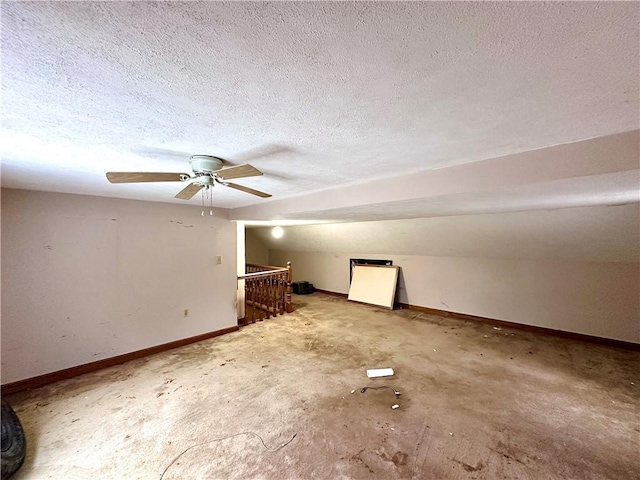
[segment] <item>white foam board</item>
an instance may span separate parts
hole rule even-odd
[[[368,369],[367,372],[367,377],[369,378],[373,378],[389,376],[393,376],[394,372],[392,368],[383,368],[379,369]]]
[[[394,304],[399,267],[395,266],[356,265],[353,272],[353,276],[348,296],[349,300],[376,305],[392,309]]]

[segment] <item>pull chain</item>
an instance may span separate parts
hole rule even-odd
[[[203,189],[202,190],[201,203],[202,207],[201,216],[205,216],[205,195],[209,200],[210,208],[209,215],[213,217],[213,199],[212,190],[211,192],[212,186],[210,185],[205,185]]]

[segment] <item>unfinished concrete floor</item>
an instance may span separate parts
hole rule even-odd
[[[167,470],[164,479],[221,479],[244,478],[285,479],[409,478],[432,479],[633,479],[639,477],[639,353],[434,316],[407,310],[391,312],[316,293],[310,296],[295,296],[297,312],[243,328],[238,332],[8,397],[23,422],[28,439],[27,459],[16,479],[158,479],[176,455],[195,444],[246,431],[260,434],[270,449],[298,436],[274,454],[265,450],[257,437],[242,435],[192,448]],[[397,374],[391,379],[368,381],[364,370],[373,367],[393,367]],[[390,407],[397,402],[391,389],[359,391],[368,385],[389,385],[401,392],[398,410]]]

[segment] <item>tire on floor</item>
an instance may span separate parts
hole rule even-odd
[[[23,429],[17,416],[11,407],[2,398],[1,411],[1,477],[3,480],[11,477],[22,465],[24,461],[26,448],[26,441]]]

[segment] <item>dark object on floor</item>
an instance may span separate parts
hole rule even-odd
[[[304,294],[310,294],[315,292],[315,287],[310,283],[306,281],[301,281],[299,282],[293,282],[292,285],[293,293],[301,295]]]
[[[22,465],[25,457],[26,443],[23,429],[17,416],[11,407],[2,398],[1,427],[1,479],[9,479]]]
[[[361,389],[361,393],[365,393],[368,389],[376,390],[383,389],[389,389],[393,391],[396,398],[400,398],[401,393],[390,386],[379,386],[375,387],[369,386],[368,387],[364,387]]]

